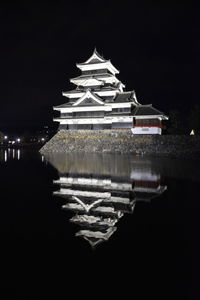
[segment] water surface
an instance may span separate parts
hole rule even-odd
[[[162,298],[166,295],[171,295],[171,299],[192,299],[198,279],[197,273],[199,265],[198,253],[199,219],[199,196],[200,170],[199,162],[173,159],[140,157],[131,155],[95,154],[65,154],[41,155],[37,152],[25,151],[12,149],[0,151],[1,201],[1,268],[3,276],[2,286],[18,286],[22,283],[27,286],[31,282],[35,281],[44,284],[44,278],[49,283],[64,287],[86,283],[95,286],[100,292],[104,289],[98,284],[110,286],[111,277],[127,293],[129,286],[134,285],[134,290],[142,296],[152,296]]]

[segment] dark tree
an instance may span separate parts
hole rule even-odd
[[[0,130],[0,143],[3,143],[4,139],[4,135]]]
[[[169,123],[167,131],[167,133],[172,134],[185,134],[187,130],[184,125],[183,120],[181,114],[179,110],[174,109],[169,111]]]
[[[22,141],[23,142],[30,142],[31,135],[29,131],[25,131],[22,135],[23,136]]]
[[[194,130],[195,134],[200,134],[200,105],[196,104],[198,105],[193,106],[189,113],[188,120],[189,128],[190,132],[192,130]]]

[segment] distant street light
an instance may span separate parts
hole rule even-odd
[[[17,138],[17,142],[20,142],[20,138]]]
[[[40,139],[43,141],[45,141],[45,139],[43,138]]]
[[[8,137],[9,136],[4,136],[4,139],[7,139]]]

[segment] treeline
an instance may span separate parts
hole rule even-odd
[[[197,104],[192,107],[188,112],[183,112],[177,109],[171,109],[168,114],[169,118],[169,119],[166,124],[166,133],[169,134],[190,134],[191,130],[193,130],[195,134],[200,134],[200,105]]]

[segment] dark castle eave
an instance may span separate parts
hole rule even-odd
[[[87,91],[82,88],[78,88],[73,90],[67,91],[63,91],[62,93],[72,94],[77,93],[77,94],[80,93],[85,92]],[[110,91],[112,91],[110,90],[116,91],[114,90],[119,91],[117,88],[118,87],[114,87],[110,86],[111,87],[104,87],[100,89],[95,89],[94,92]]]
[[[98,78],[103,77],[115,77],[116,79],[116,76],[112,74],[108,73],[99,73],[94,74],[85,74],[85,75],[83,74],[81,75],[70,79],[70,81],[72,80],[87,79],[96,79],[98,76]]]

